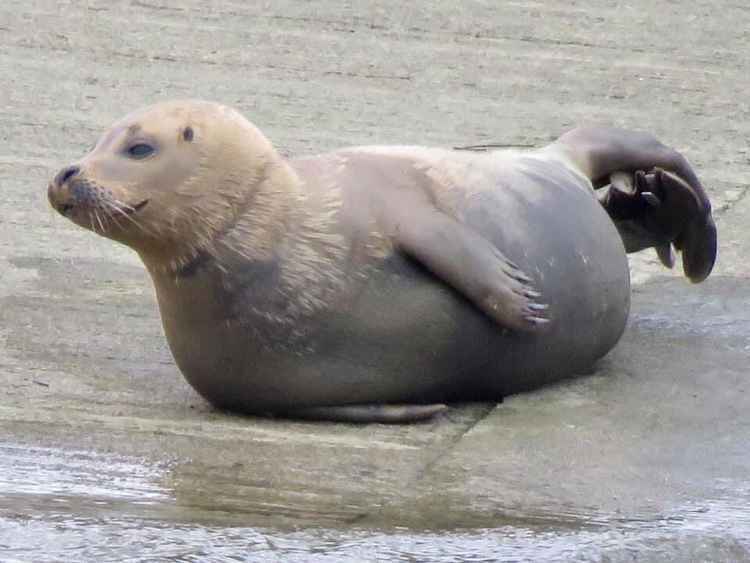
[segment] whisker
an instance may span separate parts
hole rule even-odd
[[[143,224],[138,221],[122,208],[126,208],[129,210],[134,210],[131,206],[115,201],[107,201],[106,203],[115,211],[123,217],[128,220],[139,229],[144,233],[148,235],[155,236],[154,232],[146,228]]]
[[[107,207],[107,211],[111,210],[116,212],[126,218],[130,219],[134,223],[136,223],[119,205],[118,203],[113,201],[105,200],[104,202]],[[114,221],[115,217],[114,214],[108,212],[108,214]]]
[[[112,221],[116,225],[119,230],[124,229],[114,214],[110,212],[110,209],[117,209],[108,202],[105,202],[105,209],[102,210],[106,213],[107,219]]]
[[[100,217],[97,210],[95,208],[94,213],[94,215],[98,223],[102,233],[106,232],[104,231],[106,230]]]

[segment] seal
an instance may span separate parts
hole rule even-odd
[[[706,193],[685,157],[645,133],[600,127],[576,129],[535,151],[457,150],[411,146],[353,147],[307,158],[283,159],[260,131],[234,109],[206,101],[171,101],[138,110],[115,123],[84,158],[60,171],[47,187],[51,206],[73,222],[137,251],[153,280],[167,341],[180,371],[200,394],[217,407],[254,414],[363,422],[406,422],[430,417],[455,400],[494,400],[579,373],[608,352],[622,335],[629,312],[630,286],[626,253],[653,246],[670,267],[673,247],[681,251],[686,277],[698,283],[710,274],[716,255],[716,231]]]

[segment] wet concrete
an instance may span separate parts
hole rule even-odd
[[[747,260],[750,170],[747,42],[750,11],[741,3],[585,2],[296,3],[190,2],[6,2],[0,6],[0,69],[7,78],[0,92],[0,525],[0,559],[9,561],[108,560],[499,560],[750,560],[750,407],[747,370],[750,353],[750,290]],[[542,144],[573,125],[600,120],[649,130],[690,157],[709,191],[718,214],[720,257],[715,275],[698,287],[662,269],[650,251],[633,257],[634,296],[631,323],[620,344],[589,375],[494,405],[461,405],[429,423],[407,426],[294,423],[227,415],[213,410],[184,383],[165,346],[150,281],[133,253],[75,227],[50,211],[45,198],[46,181],[57,168],[81,155],[108,123],[136,106],[173,97],[202,97],[233,104],[253,119],[286,154],[305,154],[348,144],[405,143],[452,145],[491,141],[517,145]]]

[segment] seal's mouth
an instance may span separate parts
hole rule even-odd
[[[121,214],[130,215],[137,213],[149,203],[148,198],[134,205],[122,205],[117,209]],[[58,212],[62,215],[69,218],[74,209],[77,207],[76,203],[70,202],[65,203],[58,203],[54,205]]]
[[[122,211],[127,214],[132,214],[137,212],[144,208],[150,201],[146,199],[135,205],[131,206],[130,205],[123,207]]]

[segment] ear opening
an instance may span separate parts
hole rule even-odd
[[[192,127],[188,126],[183,129],[182,136],[184,141],[189,142],[193,141],[194,137],[194,131]]]

